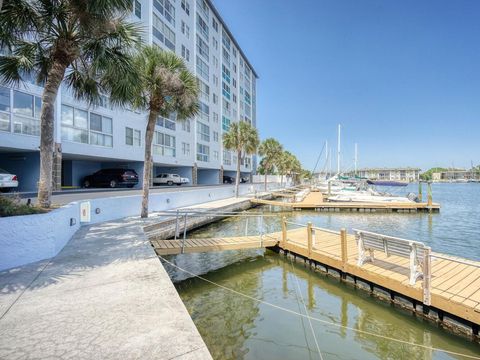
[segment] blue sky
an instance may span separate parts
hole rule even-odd
[[[342,123],[342,162],[345,168],[353,167],[354,143],[359,143],[359,166],[418,166],[424,169],[434,166],[470,166],[470,162],[480,163],[480,1],[348,0],[213,0],[217,7],[260,77],[257,84],[257,118],[261,137],[275,137],[299,157],[305,168],[313,168],[325,140],[336,146],[336,125]]]

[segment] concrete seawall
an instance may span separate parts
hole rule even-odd
[[[50,258],[56,255],[82,226],[139,215],[141,206],[141,195],[132,196],[115,196],[74,202],[45,214],[30,215],[0,218],[0,270],[7,269]],[[150,197],[149,211],[164,211],[229,198],[234,195],[234,187],[227,187],[219,189],[210,189],[206,188],[177,192],[173,191],[153,194]],[[240,187],[241,196],[263,190],[263,184],[247,184]],[[90,222],[81,222],[80,209],[82,203],[89,203],[90,210],[89,214]],[[275,184],[269,184],[272,189],[276,188]]]

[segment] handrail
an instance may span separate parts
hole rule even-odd
[[[457,260],[455,257],[451,257],[443,255],[431,253],[430,256],[432,258],[437,258],[451,261],[466,265],[475,267],[480,268],[480,263],[478,264],[469,262],[469,260],[468,259],[464,259],[468,261],[461,260]]]
[[[312,227],[313,230],[318,230],[330,233],[337,235],[340,235],[341,232],[340,231],[336,231],[324,228],[313,226]]]
[[[388,235],[376,233],[374,232],[356,229],[351,229],[355,232],[361,233],[368,234],[385,238],[394,240],[398,240],[407,242],[411,243],[425,247],[426,246],[424,243],[417,241],[406,239],[396,237]]]
[[[302,224],[290,221],[285,221],[285,223],[293,225],[295,225],[303,227],[307,227],[307,224]]]

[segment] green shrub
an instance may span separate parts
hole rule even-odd
[[[40,213],[44,213],[47,211],[34,206],[30,206],[21,203],[21,199],[18,197],[12,197],[14,198],[4,196],[0,196],[0,217],[4,217],[22,215],[36,214]]]

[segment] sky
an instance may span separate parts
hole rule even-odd
[[[470,167],[471,162],[480,165],[480,1],[474,0],[401,0],[213,0],[217,8],[259,76],[257,83],[257,124],[261,138],[274,137],[299,158],[306,169],[313,169],[326,140],[336,149],[337,124],[342,124],[342,169],[353,169],[354,144],[358,142],[358,167],[381,167],[415,166],[425,170],[433,166],[456,167]],[[323,155],[318,168],[323,168],[325,161]]]

